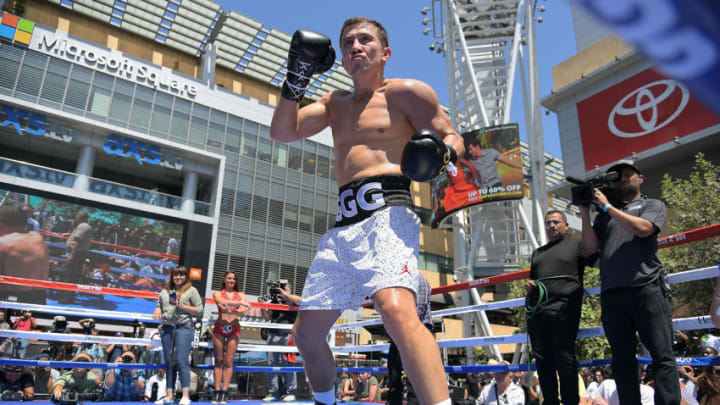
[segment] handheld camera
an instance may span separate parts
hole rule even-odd
[[[616,182],[620,179],[620,173],[613,171],[599,175],[586,181],[581,180],[570,176],[566,177],[567,181],[577,185],[571,188],[572,198],[572,204],[579,206],[587,206],[591,204],[594,197],[593,190],[595,188],[600,188],[610,201],[617,198],[613,198],[615,194],[614,189],[611,189],[612,184]]]

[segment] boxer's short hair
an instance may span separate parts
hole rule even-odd
[[[340,50],[342,51],[343,38],[346,31],[352,26],[362,23],[368,23],[376,27],[377,32],[380,40],[383,47],[389,47],[389,40],[387,32],[383,25],[379,22],[375,20],[364,17],[354,17],[348,19],[344,22],[340,32],[339,43]]]

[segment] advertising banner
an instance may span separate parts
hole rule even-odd
[[[151,313],[158,304],[154,297],[166,283],[170,272],[180,264],[181,252],[184,246],[185,224],[167,221],[119,211],[110,206],[104,207],[90,206],[70,200],[40,195],[31,192],[11,191],[0,186],[0,252],[17,252],[17,258],[10,254],[0,255],[0,275],[26,280],[23,285],[0,283],[0,299],[15,302],[127,312]],[[64,283],[61,288],[39,288],[32,280],[38,280]],[[200,292],[204,293],[204,284],[194,283]],[[104,290],[116,292],[104,294]]]
[[[577,108],[585,169],[590,170],[629,156],[689,135],[720,123],[720,118],[691,94],[686,86],[680,82],[666,78],[653,69],[647,69],[604,90],[578,103]]]
[[[522,198],[522,181],[523,177],[518,124],[506,124],[497,126],[482,128],[462,134],[465,147],[465,155],[457,163],[457,175],[446,173],[436,179],[431,185],[432,212],[431,217],[431,225],[436,228],[449,214],[466,207],[481,203]]]

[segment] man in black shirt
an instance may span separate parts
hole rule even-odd
[[[284,401],[294,401],[297,388],[296,374],[292,372],[285,373],[284,384],[284,389],[286,395],[281,396],[283,390],[280,384],[280,373],[272,373],[270,377],[270,385],[268,390],[268,394],[262,401],[276,401],[281,399]],[[297,311],[283,311],[262,309],[262,316],[273,323],[293,324],[297,316]],[[293,307],[299,307],[302,298],[291,293],[291,286],[287,280],[278,280],[281,288],[276,291],[281,303]],[[267,345],[278,345],[287,346],[290,339],[290,329],[270,329],[268,334]],[[276,352],[268,352],[268,361],[270,365],[275,367],[288,365],[287,354]],[[258,302],[264,302],[264,297],[258,297]]]
[[[568,223],[564,213],[552,210],[545,215],[545,230],[549,242],[535,250],[532,254],[530,276],[525,286],[527,294],[526,305],[528,321],[528,331],[536,359],[539,381],[546,405],[559,404],[558,395],[558,381],[556,374],[559,378],[561,395],[565,404],[577,404],[579,400],[575,346],[580,320],[583,292],[583,276],[585,266],[590,264],[594,257],[584,249],[582,240],[568,233]]]
[[[601,299],[602,323],[612,352],[612,367],[621,404],[640,404],[639,378],[637,371],[637,334],[652,356],[652,371],[655,378],[655,405],[680,404],[679,378],[672,348],[673,333],[669,289],[665,271],[657,256],[657,236],[666,219],[666,206],[659,200],[649,199],[642,195],[640,189],[644,176],[631,160],[623,160],[609,168],[607,172],[616,171],[621,177],[616,186],[624,201],[616,207],[610,204],[607,197],[599,190],[595,189],[593,202],[599,209],[599,213],[592,227],[590,221],[589,206],[581,206],[583,240],[587,249],[600,252]]]
[[[479,396],[481,388],[480,383],[483,379],[481,373],[477,372],[467,373],[466,380],[466,397],[465,399],[474,403]]]

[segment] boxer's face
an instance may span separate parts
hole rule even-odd
[[[352,77],[355,74],[364,72],[384,63],[389,59],[391,52],[390,48],[383,46],[378,34],[375,26],[369,23],[358,23],[348,28],[344,35],[341,46],[343,66]]]

